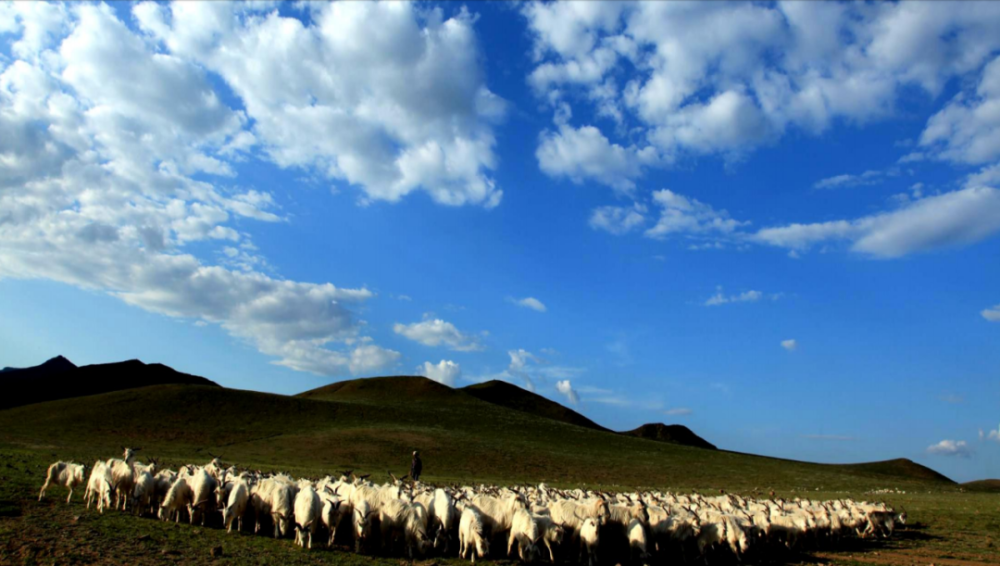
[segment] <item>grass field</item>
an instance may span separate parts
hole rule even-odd
[[[116,455],[121,444],[143,447],[141,454],[173,467],[182,462],[207,463],[209,451],[243,466],[315,477],[349,468],[384,479],[387,470],[405,474],[412,448],[422,450],[426,481],[433,483],[486,481],[499,483],[544,482],[559,486],[596,486],[609,489],[650,487],[715,492],[720,488],[743,493],[773,489],[781,496],[866,498],[865,491],[891,487],[907,493],[866,497],[885,499],[908,510],[911,526],[890,543],[869,543],[835,552],[819,551],[792,558],[792,563],[899,564],[1000,564],[1000,494],[968,491],[927,469],[904,460],[841,466],[812,464],[662,443],[579,427],[494,405],[455,391],[416,383],[394,392],[389,385],[292,397],[199,386],[157,386],[0,411],[0,564],[87,564],[197,563],[215,561],[209,554],[211,547],[222,546],[222,562],[264,564],[334,563],[339,564],[399,564],[398,560],[371,558],[343,552],[303,552],[289,541],[225,533],[216,529],[179,526],[107,512],[102,516],[84,510],[79,498],[66,507],[64,490],[54,489],[43,503],[35,501],[48,463],[60,459],[91,463]]]

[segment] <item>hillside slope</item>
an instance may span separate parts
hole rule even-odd
[[[899,458],[890,460],[866,463],[841,465],[842,468],[849,469],[853,471],[875,476],[882,475],[889,477],[905,477],[932,482],[955,484],[956,482],[932,469],[905,458]]]
[[[985,480],[980,480],[968,482],[961,484],[963,488],[969,491],[992,493],[1000,493],[1000,479],[987,479]]]
[[[456,391],[455,403],[379,403],[369,396],[353,400],[320,400],[227,389],[213,386],[161,385],[43,403],[0,411],[0,445],[39,446],[60,458],[86,461],[116,453],[122,444],[143,446],[143,454],[170,462],[207,460],[208,451],[245,466],[322,474],[344,468],[385,477],[385,470],[406,471],[412,449],[421,449],[426,477],[433,481],[547,482],[557,485],[642,486],[680,488],[747,490],[765,486],[793,489],[870,489],[884,487],[889,477],[897,487],[933,485],[948,488],[948,482],[884,475],[888,471],[804,463],[658,442],[581,427],[487,403]]]
[[[461,392],[422,376],[385,376],[341,381],[295,395],[304,399],[375,403],[382,404],[461,402],[469,402],[468,397]]]
[[[0,384],[6,393],[0,400],[0,410],[41,402],[78,397],[153,385],[174,384],[218,386],[213,382],[205,378],[180,372],[161,364],[146,364],[138,360],[104,364],[96,364],[78,367],[60,355],[38,366],[21,369],[9,369],[0,374]]]
[[[20,368],[6,367],[0,370],[0,374],[3,374],[3,378],[28,379],[46,377],[76,368],[77,366],[63,356],[59,355],[46,361],[40,365],[26,368]]]
[[[528,391],[510,383],[498,380],[493,380],[468,386],[460,390],[464,392],[486,402],[523,412],[599,431],[609,431],[586,417],[562,405],[535,393]]]
[[[708,442],[697,435],[684,425],[667,425],[660,423],[644,424],[636,429],[620,433],[623,434],[656,441],[673,443],[708,449],[715,450],[716,446]]]

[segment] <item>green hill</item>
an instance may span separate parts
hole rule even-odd
[[[1000,493],[1000,479],[987,479],[985,480],[981,480],[969,482],[961,484],[963,488],[969,491],[992,493]]]
[[[602,431],[609,431],[586,417],[558,403],[509,383],[497,380],[493,380],[465,387],[460,390],[481,400],[508,408],[590,429]]]
[[[35,403],[78,397],[153,385],[176,384],[218,386],[213,382],[205,378],[180,372],[161,364],[146,364],[139,360],[130,360],[116,363],[96,364],[78,367],[62,356],[57,356],[38,366],[20,369],[7,367],[0,374],[0,382],[6,393],[0,400],[0,410]]]
[[[897,486],[920,485],[951,486],[946,480],[919,475],[905,466],[831,466],[702,449],[638,438],[574,425],[481,401],[473,396],[413,378],[382,378],[350,382],[292,397],[208,386],[174,385],[153,386],[31,405],[0,411],[0,444],[41,448],[54,457],[84,461],[116,453],[121,444],[143,447],[143,454],[174,462],[206,460],[208,451],[242,465],[315,474],[350,468],[383,476],[387,468],[401,473],[408,467],[410,450],[421,449],[428,481],[479,480],[509,483],[546,481],[555,484],[744,489],[768,486],[778,488],[868,489],[882,487],[890,476]],[[421,402],[409,396],[421,390],[436,402]]]
[[[308,399],[384,404],[452,402],[466,402],[471,401],[460,391],[421,376],[388,376],[357,379],[338,382],[298,394],[296,397]]]
[[[666,425],[659,423],[647,424],[631,431],[623,432],[622,434],[628,435],[655,441],[666,442],[714,450],[715,446],[698,436],[685,426],[681,425]]]
[[[956,483],[949,478],[925,466],[916,463],[906,458],[900,458],[891,460],[867,463],[843,465],[841,467],[860,473],[873,476],[881,475],[889,477],[905,477],[932,482],[947,483]]]

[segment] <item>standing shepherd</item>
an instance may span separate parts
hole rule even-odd
[[[419,456],[419,452],[414,450],[412,457],[410,472],[410,476],[413,481],[419,481],[420,476],[422,471],[422,462]]]

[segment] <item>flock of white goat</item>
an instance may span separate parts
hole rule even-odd
[[[335,539],[354,546],[356,552],[404,554],[410,558],[455,555],[454,540],[460,558],[510,557],[515,551],[522,562],[542,560],[612,564],[647,565],[651,563],[729,557],[741,562],[748,553],[769,554],[848,537],[891,537],[896,523],[905,523],[905,516],[882,503],[855,502],[849,499],[829,501],[754,499],[728,494],[710,497],[650,491],[612,494],[579,490],[564,491],[544,486],[499,486],[435,487],[390,476],[391,481],[380,485],[349,472],[314,480],[223,467],[217,456],[206,466],[184,465],[179,471],[159,470],[155,459],[144,465],[134,460],[137,449],[124,448],[123,457],[95,462],[84,492],[88,510],[93,502],[100,512],[110,507],[167,520],[220,524],[229,531],[243,531],[245,518],[252,522],[254,534],[269,523],[276,539],[294,531],[296,544],[311,549],[316,539],[332,547]],[[50,466],[38,500],[51,485],[62,485],[71,491],[84,483],[85,468],[80,464],[57,462]]]

